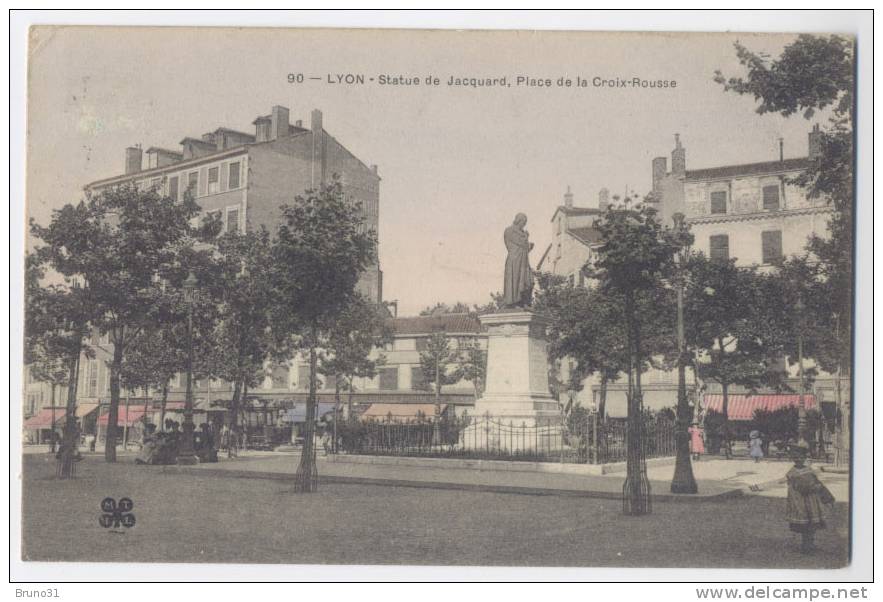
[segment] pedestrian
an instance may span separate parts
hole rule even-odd
[[[801,534],[801,553],[810,553],[815,549],[814,542],[815,531],[826,528],[822,505],[827,504],[833,506],[834,498],[832,494],[818,478],[814,471],[804,464],[809,451],[806,446],[794,445],[790,449],[794,465],[786,475],[788,490],[786,509],[786,517],[791,531]]]
[[[760,462],[764,455],[763,450],[763,441],[760,435],[760,432],[756,430],[752,430],[749,435],[749,453],[756,463]]]
[[[705,453],[704,434],[704,429],[695,421],[688,430],[690,437],[690,450],[694,461],[698,461],[700,459],[700,455]]]

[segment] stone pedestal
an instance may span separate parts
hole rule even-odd
[[[464,433],[463,444],[468,447],[513,448],[512,452],[540,447],[548,449],[560,445],[560,428],[562,417],[558,402],[549,392],[546,323],[541,317],[529,311],[521,310],[480,316],[480,320],[488,331],[487,370],[484,395],[476,403],[472,415],[476,424]]]

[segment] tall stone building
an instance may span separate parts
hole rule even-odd
[[[226,231],[247,231],[264,226],[273,232],[280,218],[279,206],[292,201],[295,196],[329,181],[334,174],[339,175],[346,198],[361,202],[365,227],[378,232],[380,178],[376,166],[368,166],[325,130],[321,110],[312,110],[308,129],[300,120],[290,123],[289,108],[274,105],[269,115],[259,115],[252,123],[255,131],[248,133],[221,127],[197,137],[183,137],[179,151],[152,146],[143,151],[139,145],[125,149],[125,173],[87,184],[87,190],[94,192],[125,183],[134,183],[143,188],[155,187],[162,194],[178,200],[188,190],[205,213],[219,213]],[[382,271],[376,262],[363,275],[358,287],[367,297],[379,303],[382,299]]]

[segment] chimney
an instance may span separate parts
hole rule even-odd
[[[675,134],[675,149],[671,152],[672,163],[671,168],[673,176],[684,176],[686,169],[686,163],[685,150],[681,144],[679,137],[679,134]]]
[[[270,116],[259,116],[253,121],[253,125],[255,125],[255,142],[259,143],[271,140],[270,132],[271,128],[271,123],[272,121]]]
[[[370,167],[371,170],[374,175],[378,175],[378,166],[375,164],[370,165]]]
[[[821,154],[821,140],[822,134],[819,125],[815,124],[812,130],[808,135],[808,155],[810,159],[817,159]]]
[[[601,211],[606,211],[610,203],[609,195],[609,190],[606,188],[601,188],[598,195],[598,206]]]
[[[125,155],[125,174],[130,174],[140,172],[142,169],[142,150],[140,145],[134,145],[136,146],[126,148]]]
[[[566,193],[564,195],[564,203],[566,208],[573,208],[573,193],[572,193],[569,185],[568,184]]]
[[[289,131],[289,109],[278,105],[273,107],[271,113],[271,139],[277,139],[288,135]]]
[[[661,186],[661,182],[667,172],[667,157],[657,157],[652,160],[652,189],[654,192],[658,192]]]

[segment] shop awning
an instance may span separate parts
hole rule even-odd
[[[435,404],[421,403],[416,404],[406,403],[372,403],[361,415],[362,420],[368,418],[382,420],[391,417],[396,420],[411,420],[416,418],[422,416],[428,419],[433,419],[435,415]],[[441,413],[444,414],[448,404],[441,404]]]
[[[45,429],[52,428],[53,424],[53,408],[43,408],[36,414],[24,421],[24,429]],[[66,414],[66,410],[61,408],[54,408],[54,417],[56,425],[63,420]]]
[[[129,406],[128,409],[124,406],[119,407],[118,412],[118,426],[131,426],[145,415],[143,404],[138,406]],[[109,413],[105,413],[98,417],[97,424],[101,426],[107,426],[109,422]]]
[[[284,422],[297,423],[302,423],[306,421],[306,403],[296,403],[294,408],[287,410],[283,415],[282,419]],[[335,404],[327,402],[318,402],[317,406],[316,419],[319,420],[325,415],[334,412]]]
[[[89,403],[81,403],[77,405],[75,415],[78,418],[82,418],[94,412],[101,405],[97,402],[93,403]]]
[[[797,407],[800,402],[800,394],[748,395],[736,394],[738,395],[728,395],[728,416],[730,420],[743,421],[752,421],[756,410],[772,411],[788,407]],[[711,409],[720,413],[723,408],[723,394],[710,394],[704,396],[704,404],[706,409]],[[817,409],[816,397],[811,394],[804,394],[805,409]]]

